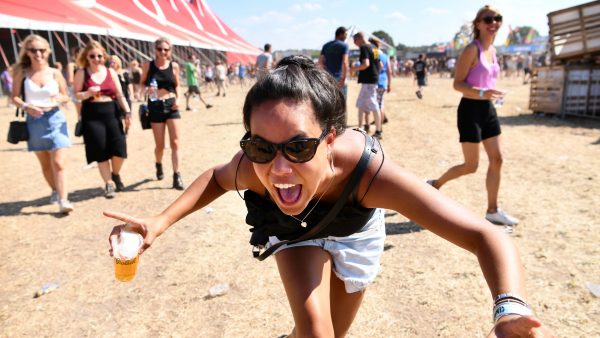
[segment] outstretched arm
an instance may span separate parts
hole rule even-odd
[[[110,235],[109,240],[111,244],[111,255],[112,253],[112,244],[116,239],[124,226],[141,234],[144,238],[144,244],[141,249],[140,253],[152,245],[153,241],[168,229],[172,225],[189,214],[207,205],[234,187],[236,169],[241,156],[241,151],[228,163],[216,166],[206,171],[202,174],[170,205],[158,215],[142,218],[135,217],[122,213],[110,211],[105,211],[103,214],[108,217],[116,219],[126,223],[125,225],[121,225],[114,227]],[[242,175],[238,178],[238,187],[245,190],[248,185],[247,180],[248,174]]]
[[[516,249],[510,238],[489,222],[460,205],[390,161],[386,161],[370,188],[363,202],[364,207],[375,207],[395,210],[443,238],[475,254],[494,300],[498,295],[509,293],[522,297],[526,297],[523,268]],[[489,337],[503,337],[509,332],[515,333],[515,337],[528,337],[528,334],[538,334],[542,337],[553,337],[549,330],[541,325],[540,321],[533,316],[507,315],[500,317]],[[374,172],[379,164],[370,166]]]

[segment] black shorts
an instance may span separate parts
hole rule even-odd
[[[424,77],[417,77],[417,82],[418,86],[427,86],[427,84],[426,77],[422,76]]]
[[[103,102],[90,102],[86,100],[82,102],[81,114],[81,118],[83,138],[85,146],[86,158],[88,164],[94,162],[103,162],[115,156],[125,158],[127,158],[127,152],[126,139],[120,114],[117,110],[117,105],[115,101]]]
[[[167,119],[181,119],[180,111],[171,109],[171,107],[175,102],[176,98],[168,98],[170,99],[152,101],[148,100],[147,102],[149,113],[151,123],[165,123]]]
[[[531,74],[531,72],[530,68],[524,68],[524,74]]]
[[[200,91],[198,86],[193,85],[189,85],[188,88],[187,94],[196,94],[200,95]]]
[[[496,110],[493,104],[490,100],[478,100],[465,98],[463,97],[459,104],[457,114],[457,126],[459,131],[461,143],[466,142],[478,143],[486,139],[500,135],[501,131],[499,120],[497,116]]]

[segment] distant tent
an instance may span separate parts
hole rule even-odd
[[[153,42],[159,37],[168,37],[175,46],[179,46],[181,51],[198,49],[223,53],[229,63],[239,61],[252,64],[260,50],[253,46],[238,35],[214,14],[204,0],[55,0],[51,1],[29,0],[0,0],[0,28],[7,29],[0,34],[4,58],[8,58],[7,50],[16,49],[16,40],[20,39],[16,30],[27,30],[40,34],[67,50],[69,41],[75,41],[80,44],[80,34],[89,35],[96,35],[101,42],[116,51],[126,51],[147,57],[150,51],[147,45],[142,47],[138,42]],[[67,37],[67,32],[77,36]]]

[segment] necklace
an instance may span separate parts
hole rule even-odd
[[[330,188],[335,177],[335,172],[334,172],[333,176],[329,182],[328,186],[318,199],[317,201],[309,211],[304,217],[303,219],[300,219],[292,215],[288,215],[291,217],[300,222],[301,227],[305,228],[309,225],[305,221],[307,217],[308,217],[318,204],[322,198]]]

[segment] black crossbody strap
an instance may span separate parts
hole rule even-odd
[[[310,239],[317,235],[319,233],[334,219],[347,202],[348,198],[352,192],[365,171],[370,160],[371,153],[375,153],[378,151],[374,147],[374,140],[364,133],[365,139],[365,146],[362,155],[355,168],[353,175],[346,185],[341,195],[334,205],[324,218],[313,228],[298,238],[293,240],[284,240],[270,247],[261,254],[256,248],[252,250],[254,257],[261,261],[268,257],[276,250],[283,245],[292,244]]]

